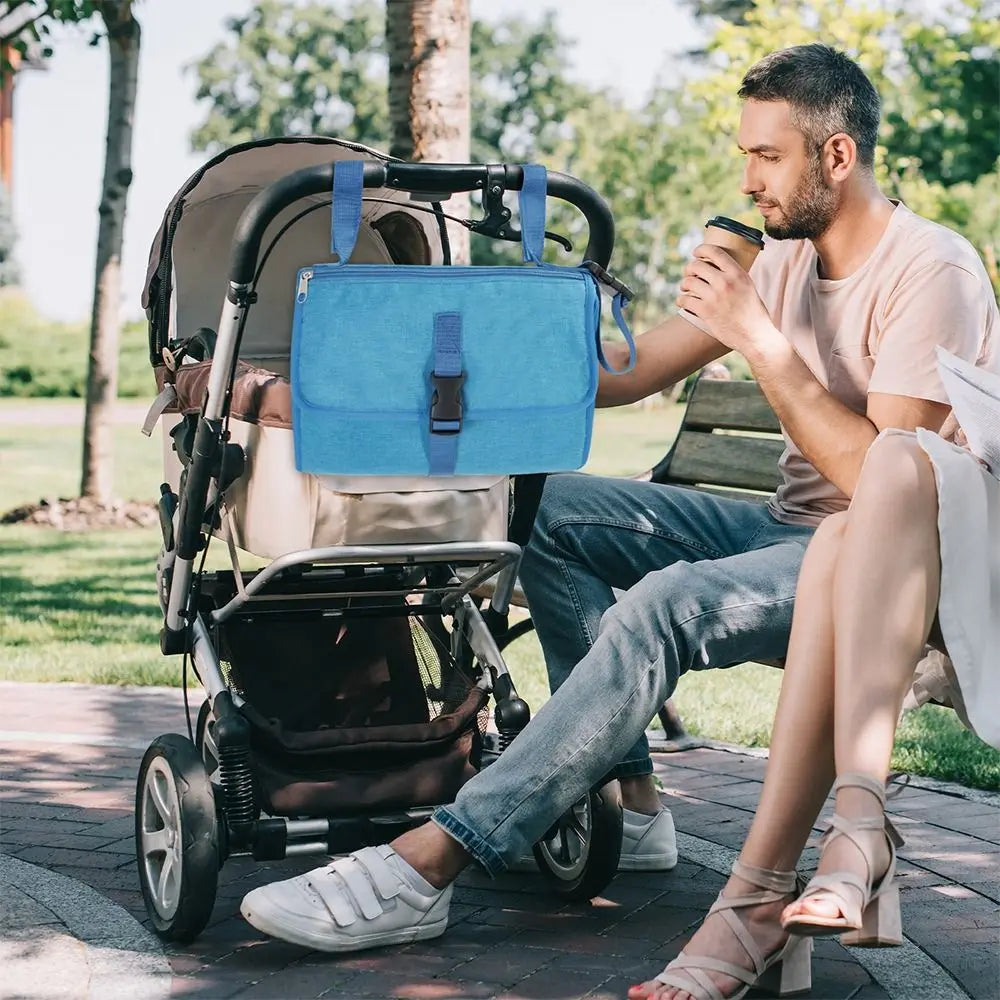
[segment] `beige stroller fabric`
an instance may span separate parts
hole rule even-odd
[[[248,312],[233,389],[229,426],[230,440],[245,447],[246,473],[226,491],[221,537],[229,537],[236,546],[263,558],[275,558],[296,550],[336,545],[506,541],[510,484],[506,477],[341,477],[304,475],[295,469],[290,390],[288,374],[297,269],[330,259],[330,197],[316,196],[289,207],[269,225],[261,247],[270,249],[256,285],[257,300]],[[385,159],[381,153],[318,139],[285,139],[233,152],[199,177],[196,185],[171,203],[164,220],[182,208],[171,246],[170,340],[190,336],[201,327],[216,328],[225,291],[230,242],[240,214],[258,192],[272,181],[302,167],[343,159]],[[362,224],[351,262],[406,265],[442,263],[439,220],[397,190],[376,189],[365,193]],[[177,402],[163,415],[165,479],[177,492],[181,470],[170,435],[180,413],[199,412],[208,385],[210,362],[182,364],[175,374],[156,367],[158,385],[175,379]],[[143,303],[147,308],[169,226],[166,221],[152,247]]]
[[[345,544],[422,544],[436,542],[506,541],[509,487],[507,477],[450,477],[446,480],[414,477],[342,477],[306,475],[295,470],[290,393],[289,381],[275,373],[240,362],[235,376],[229,428],[231,441],[243,446],[248,460],[245,474],[225,492],[226,517],[220,536],[230,534],[237,547],[269,559],[300,549]],[[211,365],[206,362],[182,366],[176,375],[177,405],[181,412],[197,412],[207,386]]]

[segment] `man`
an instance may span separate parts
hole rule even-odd
[[[499,760],[469,782],[432,820],[383,847],[368,848],[314,872],[250,892],[241,910],[253,926],[284,939],[324,950],[344,951],[437,936],[446,928],[452,881],[473,859],[495,874],[507,868],[618,759],[627,823],[624,851],[632,867],[670,867],[675,857],[672,826],[656,795],[642,733],[684,671],[784,655],[799,567],[808,539],[824,515],[847,507],[869,445],[883,427],[939,429],[950,409],[935,370],[936,343],[975,363],[985,350],[992,295],[977,253],[960,237],[888,200],[877,188],[872,170],[880,99],[856,64],[824,45],[807,45],[776,52],[750,69],[743,81],[739,145],[747,158],[742,187],[760,209],[770,239],[747,276],[723,250],[702,244],[685,269],[677,304],[685,311],[638,338],[638,361],[629,376],[601,378],[599,403],[617,406],[654,393],[734,349],[744,356],[785,428],[788,447],[781,461],[784,483],[767,507],[652,484],[569,475],[550,477],[521,574],[552,678],[553,696]]]

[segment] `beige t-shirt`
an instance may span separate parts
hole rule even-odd
[[[819,382],[843,403],[859,414],[866,413],[868,391],[949,402],[937,372],[935,346],[940,345],[971,363],[992,366],[996,357],[1000,323],[996,301],[984,266],[972,245],[953,231],[918,216],[901,204],[897,204],[883,235],[866,262],[847,278],[826,281],[817,276],[818,255],[809,240],[767,240],[749,273],[776,327],[782,331]],[[785,432],[786,449],[779,463],[783,481],[768,507],[780,522],[817,525],[825,515],[847,508],[850,499],[823,477],[802,455]]]

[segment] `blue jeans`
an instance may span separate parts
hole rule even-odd
[[[644,731],[686,670],[730,666],[747,660],[780,658],[786,653],[798,572],[813,528],[780,524],[762,505],[656,484],[575,474],[549,477],[519,575],[545,655],[553,695],[500,758],[462,787],[453,805],[436,809],[433,820],[460,843],[493,875],[502,871],[543,835],[552,823],[603,777],[640,775],[652,772]]]

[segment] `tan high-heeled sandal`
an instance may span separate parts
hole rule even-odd
[[[697,1000],[740,1000],[754,986],[782,998],[811,990],[811,939],[791,936],[784,946],[767,957],[763,956],[745,925],[734,914],[732,910],[775,902],[797,891],[802,885],[795,871],[781,872],[751,866],[737,859],[732,866],[732,874],[764,890],[737,896],[719,896],[708,914],[719,913],[749,957],[752,969],[708,956],[679,954],[653,982],[683,990]],[[718,988],[709,976],[709,972],[721,973],[746,985],[724,998]]]
[[[896,849],[905,843],[884,813],[885,785],[866,774],[850,773],[839,776],[833,786],[834,792],[843,787],[856,787],[868,791],[877,798],[882,809],[881,815],[849,819],[835,814],[831,824],[820,839],[819,846],[824,849],[839,836],[847,837],[857,848],[865,862],[868,877],[864,880],[854,873],[844,871],[814,876],[798,900],[825,895],[831,896],[840,910],[840,917],[826,917],[816,914],[800,912],[782,921],[782,926],[795,935],[814,936],[841,934],[841,942],[846,945],[869,947],[897,946],[902,943],[901,919],[898,888],[893,884],[896,862]],[[858,834],[869,830],[883,831],[889,846],[890,858],[888,868],[879,878],[874,877],[869,841],[860,839]]]

